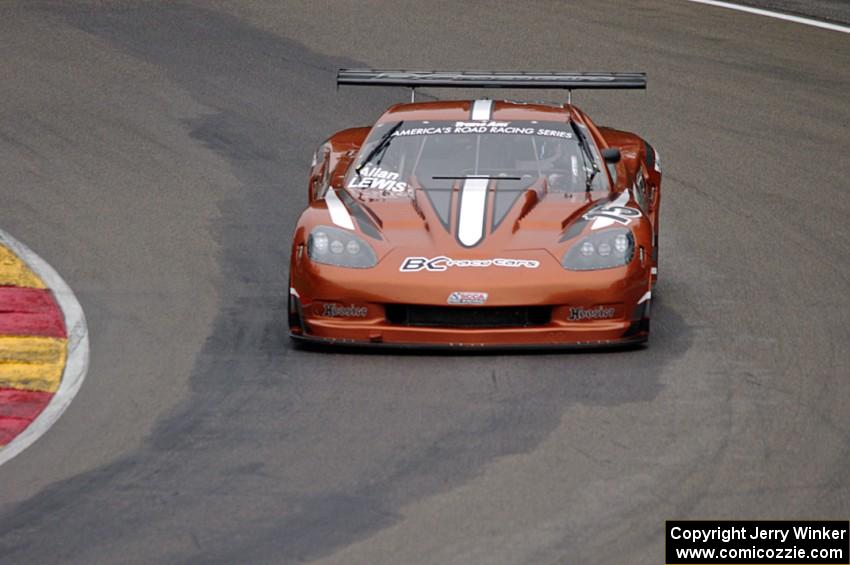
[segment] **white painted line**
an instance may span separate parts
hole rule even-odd
[[[26,246],[4,231],[0,229],[0,243],[19,256],[52,291],[63,313],[68,338],[67,342],[68,354],[59,387],[50,402],[36,419],[20,434],[0,450],[0,465],[10,460],[37,440],[59,419],[81,387],[89,367],[89,337],[83,310],[71,289],[54,269],[45,261]]]
[[[685,0],[690,2],[718,7],[769,17],[801,24],[844,33],[850,33],[850,27],[842,25],[830,23],[818,20],[757,8],[732,3],[713,0]]]
[[[646,301],[650,300],[651,298],[651,291],[647,291],[639,300],[637,303],[639,305]]]
[[[458,238],[463,245],[470,247],[475,245],[482,239],[484,230],[487,189],[490,179],[470,177],[465,180],[462,187],[459,219]]]
[[[334,224],[350,230],[354,230],[354,226],[353,221],[347,209],[337,195],[335,189],[331,188],[326,193],[325,198],[328,211]]]

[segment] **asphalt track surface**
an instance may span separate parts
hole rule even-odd
[[[209,3],[5,2],[0,10],[0,164],[0,224],[51,263],[75,290],[90,323],[92,365],[82,390],[58,424],[37,443],[0,469],[0,562],[415,563],[661,563],[665,518],[846,518],[850,512],[850,211],[847,176],[850,147],[850,39],[848,35],[730,11],[668,0],[639,0],[602,8],[598,2],[483,2],[473,7],[453,2],[219,2]],[[333,74],[339,66],[647,70],[650,87],[646,93],[579,93],[573,100],[600,122],[643,133],[660,151],[664,169],[660,282],[653,303],[653,334],[648,349],[612,353],[465,355],[326,353],[293,350],[287,340],[284,313],[290,233],[306,199],[306,171],[313,148],[336,129],[369,123],[404,90],[334,89]]]

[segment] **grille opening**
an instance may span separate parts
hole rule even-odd
[[[468,328],[503,328],[541,326],[550,323],[552,307],[548,306],[473,307],[463,306],[433,306],[389,304],[385,306],[387,321],[393,324],[406,326]]]

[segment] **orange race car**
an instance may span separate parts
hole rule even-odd
[[[290,270],[289,323],[292,338],[325,344],[459,347],[568,346],[591,347],[642,343],[648,339],[651,293],[656,278],[661,173],[657,151],[635,134],[595,125],[582,111],[570,104],[533,103],[488,99],[415,102],[390,107],[373,126],[341,130],[319,146],[313,158],[308,191],[309,204],[295,228]],[[339,70],[337,84],[420,87],[543,88],[646,88],[644,73],[547,73]]]

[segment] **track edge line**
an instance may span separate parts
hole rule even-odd
[[[850,27],[844,25],[832,23],[816,19],[760,8],[730,2],[715,0],[684,0],[688,2],[728,9],[782,20],[843,33],[850,34]]]

